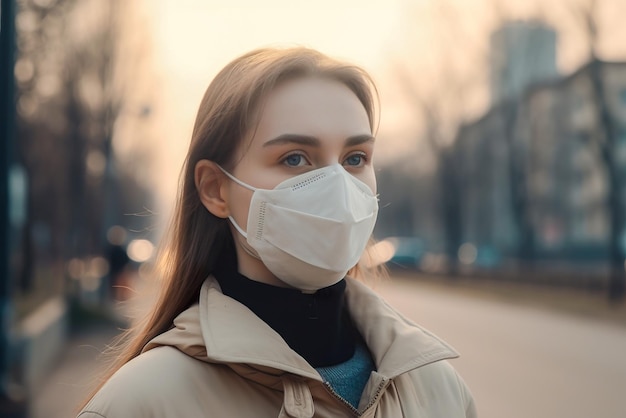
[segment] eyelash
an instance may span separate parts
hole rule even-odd
[[[311,164],[304,153],[298,152],[292,152],[281,159],[280,162],[285,165],[292,168],[299,167],[299,165],[291,165],[287,164],[287,160],[292,157],[298,156],[305,160],[306,163]],[[349,167],[353,167],[357,168],[365,164],[369,161],[368,155],[363,152],[356,152],[349,155],[344,159],[344,163],[350,158],[357,156],[361,158],[361,163],[357,165],[349,165]]]
[[[287,164],[287,160],[290,158],[295,156],[299,156],[303,159],[308,163],[310,164],[310,163],[304,154],[300,152],[293,152],[283,157],[280,162],[288,167],[299,167],[299,165],[294,166]]]
[[[354,167],[359,167],[362,165],[366,164],[368,161],[368,157],[366,153],[362,152],[356,152],[347,156],[345,160],[346,161],[350,158],[357,156],[361,158],[361,163],[356,166],[351,166]]]

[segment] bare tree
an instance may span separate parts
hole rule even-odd
[[[625,220],[624,207],[621,196],[624,185],[616,159],[615,147],[618,135],[617,124],[611,111],[607,95],[608,89],[606,84],[604,71],[607,66],[598,58],[599,32],[599,24],[598,11],[601,3],[597,0],[583,0],[574,11],[581,23],[586,39],[589,58],[589,73],[591,88],[591,95],[589,99],[593,106],[596,116],[596,123],[591,136],[592,146],[596,149],[599,159],[605,170],[608,188],[607,207],[609,222],[609,251],[610,273],[608,289],[609,300],[613,302],[623,302],[626,291],[625,256],[622,239],[626,225]]]
[[[116,193],[121,184],[139,186],[124,172],[118,171],[116,176],[110,173],[114,158],[111,146],[113,128],[126,98],[126,84],[121,83],[117,69],[120,64],[120,16],[127,16],[126,4],[117,0],[95,0],[91,1],[59,0],[45,2],[22,0],[17,20],[18,32],[18,58],[16,69],[18,84],[18,132],[21,158],[28,174],[29,208],[24,235],[22,291],[28,293],[34,279],[42,271],[50,276],[45,279],[46,292],[34,292],[43,295],[49,294],[52,287],[58,292],[62,288],[63,262],[69,258],[100,254],[104,251],[104,233],[112,221],[109,214],[120,210],[125,193]],[[76,25],[77,21],[90,19],[90,25]],[[114,195],[119,205],[107,205]],[[134,65],[133,58],[123,61],[123,65]],[[130,83],[134,77],[128,76],[125,82]],[[138,195],[145,195],[143,191],[137,190]]]
[[[396,65],[397,78],[403,86],[407,97],[417,116],[422,122],[421,137],[436,162],[434,177],[437,184],[436,206],[444,244],[444,249],[448,262],[448,273],[454,276],[458,271],[458,251],[463,239],[462,205],[465,182],[460,169],[463,163],[455,149],[454,141],[466,118],[465,104],[471,90],[484,81],[485,74],[481,65],[487,62],[487,50],[480,40],[473,38],[474,34],[466,29],[461,12],[449,2],[443,1],[433,4],[434,12],[430,18],[441,25],[439,36],[436,41],[442,54],[437,57],[436,70],[440,82],[426,92],[420,88],[420,81],[417,76],[407,71],[405,66],[400,64]],[[459,48],[464,49],[467,58],[469,49],[473,52],[469,53],[479,65],[472,68],[459,68],[458,61]],[[504,13],[496,9],[496,14]]]
[[[64,236],[73,202],[67,197],[68,181],[63,169],[70,159],[68,154],[78,150],[65,145],[68,124],[64,114],[65,98],[61,81],[61,75],[66,57],[61,35],[68,11],[74,6],[74,0],[59,0],[42,5],[34,1],[22,0],[19,4],[19,12],[17,16],[17,43],[18,51],[15,71],[17,80],[18,106],[17,129],[19,158],[26,170],[28,200],[24,229],[21,235],[21,265],[17,268],[19,289],[24,292],[29,291],[34,284],[35,269],[41,266],[40,262],[52,264],[64,255],[65,241]],[[39,249],[33,238],[37,233],[40,242]],[[47,280],[56,288],[55,283],[59,280]]]

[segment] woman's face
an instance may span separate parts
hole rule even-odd
[[[289,81],[278,86],[267,98],[261,111],[258,126],[242,144],[235,159],[236,163],[232,173],[238,179],[256,188],[271,189],[290,177],[333,164],[339,163],[351,174],[369,186],[376,193],[375,175],[372,163],[374,141],[365,109],[354,93],[346,86],[336,81],[318,78],[302,78]],[[261,263],[242,250],[241,246],[245,239],[233,229],[241,273],[253,279],[279,285],[282,283],[267,271]],[[249,204],[253,192],[231,181],[228,185],[228,203],[230,214],[242,228],[246,230]]]

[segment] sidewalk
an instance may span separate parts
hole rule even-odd
[[[496,299],[516,304],[542,309],[557,311],[580,318],[592,319],[615,324],[621,326],[626,326],[626,302],[614,305],[609,303],[606,292],[546,284],[542,285],[536,282],[524,282],[483,277],[460,276],[453,278],[447,276],[427,274],[405,271],[394,271],[392,280],[401,281],[419,280],[422,285],[438,287],[443,287],[450,292],[461,292],[477,298]]]
[[[80,329],[69,336],[65,351],[57,366],[46,379],[42,385],[31,405],[31,418],[68,418],[75,417],[78,405],[88,394],[89,388],[93,387],[94,379],[103,369],[105,364],[101,355],[113,338],[120,333],[120,329],[112,322],[108,324],[99,324],[90,329]]]
[[[147,310],[154,297],[155,288],[148,282],[135,277],[129,285],[138,296],[130,297],[127,301],[115,303],[113,310],[108,319],[100,318],[94,318],[80,321],[83,323],[74,326],[73,330],[68,337],[64,352],[56,366],[47,377],[31,401],[30,410],[30,418],[72,418],[76,416],[78,407],[96,384],[96,380],[100,377],[110,358],[103,354],[114,338],[120,334],[124,328],[128,327],[133,317],[138,317]]]

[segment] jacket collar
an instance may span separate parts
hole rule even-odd
[[[174,328],[154,338],[142,351],[147,351],[158,346],[174,346],[183,352],[202,361],[228,364],[238,373],[257,381],[258,374],[278,376],[290,373],[321,382],[321,376],[303,358],[291,349],[279,335],[245,306],[222,293],[215,278],[208,278],[202,286],[199,303],[180,314],[174,321]],[[386,304],[380,297],[358,281],[348,278],[346,292],[348,309],[376,364],[378,374],[389,379],[409,371],[440,360],[454,358],[459,356],[450,346],[429,332],[413,323]]]
[[[377,368],[378,373],[388,378],[393,378],[401,374],[437,361],[459,357],[458,353],[449,345],[430,332],[416,324],[391,307],[378,295],[359,281],[350,278],[346,292],[347,304],[357,327],[372,355]]]

